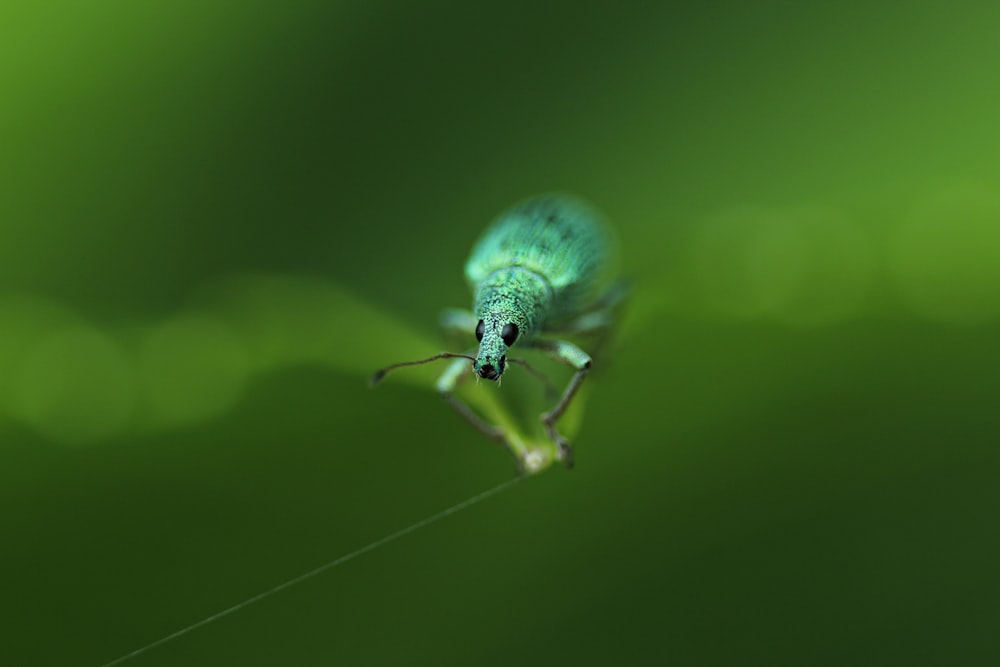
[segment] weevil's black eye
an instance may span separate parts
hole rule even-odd
[[[483,320],[480,320],[477,325],[475,332],[475,337],[476,335],[477,341],[481,342],[483,337],[485,328],[485,324]]]
[[[508,347],[514,344],[517,338],[519,331],[517,325],[510,323],[504,326],[501,332],[501,338]]]

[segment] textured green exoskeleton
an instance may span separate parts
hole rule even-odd
[[[608,326],[613,299],[599,298],[596,289],[608,259],[610,237],[597,212],[580,200],[564,195],[552,194],[529,199],[502,213],[486,230],[475,245],[465,266],[466,278],[474,294],[473,311],[448,310],[443,314],[443,324],[448,329],[475,333],[479,346],[476,356],[443,352],[428,359],[392,365],[375,373],[375,383],[389,371],[400,366],[420,364],[443,358],[455,359],[439,379],[437,389],[461,415],[488,436],[507,445],[523,469],[522,454],[508,442],[503,430],[488,424],[452,394],[459,380],[465,377],[471,359],[473,373],[484,379],[499,381],[509,362],[525,363],[506,356],[512,346],[541,349],[576,371],[555,407],[541,415],[546,432],[557,447],[557,456],[568,466],[572,466],[572,453],[569,443],[555,428],[591,366],[591,357],[573,343],[539,337],[547,331],[582,332]]]

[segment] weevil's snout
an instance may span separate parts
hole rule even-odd
[[[481,378],[495,381],[499,379],[505,369],[506,361],[506,357],[501,355],[496,366],[489,363],[480,364],[478,360],[475,363],[475,371]]]
[[[475,331],[476,338],[481,343],[473,366],[474,372],[483,379],[498,381],[504,372],[506,364],[506,351],[514,342],[517,337],[518,328],[515,324],[507,323],[501,327],[499,323],[508,319],[501,314],[492,315],[480,320]]]

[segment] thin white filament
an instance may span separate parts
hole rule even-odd
[[[511,487],[525,478],[518,476],[445,509],[322,565],[200,620],[102,665],[102,667],[112,667],[171,641],[273,595],[385,545],[451,515],[478,503]]]

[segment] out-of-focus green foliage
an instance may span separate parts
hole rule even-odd
[[[585,399],[568,418],[578,469],[557,470],[133,660],[137,665],[412,664],[994,664],[996,660],[1000,412],[1000,88],[1000,11],[990,5],[733,3],[629,9],[613,4],[289,3],[8,3],[0,9],[0,578],[0,665],[100,664],[481,491],[514,474],[509,456],[474,432],[429,390],[442,366],[404,369],[370,392],[366,378],[381,366],[475,343],[443,339],[435,330],[439,309],[470,304],[461,269],[472,242],[494,214],[524,196],[556,189],[577,193],[603,209],[621,240],[620,272],[634,285],[618,329],[597,347]],[[466,383],[466,399],[535,441],[544,397],[536,381],[514,367],[501,385]],[[538,361],[560,384],[567,371]]]

